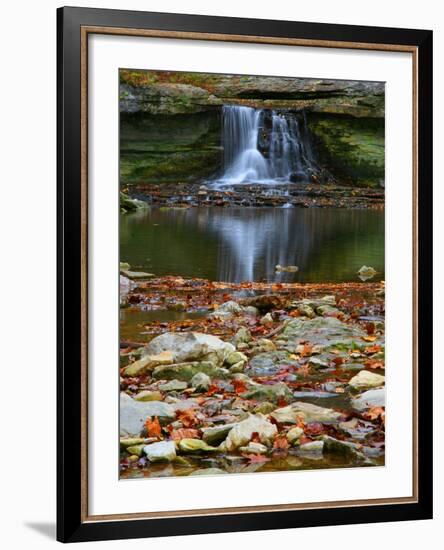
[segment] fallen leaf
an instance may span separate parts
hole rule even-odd
[[[198,421],[195,411],[192,409],[185,409],[187,410],[179,411],[177,414],[178,420],[182,423],[185,428],[190,428],[196,425],[197,425]]]
[[[156,437],[160,438],[161,434],[161,427],[157,415],[152,421],[151,418],[152,417],[148,417],[145,422],[145,427],[147,434],[148,437]]]
[[[178,428],[180,429],[172,430],[171,433],[171,437],[174,441],[178,441],[182,439],[188,438],[195,439],[199,438],[199,434],[200,434],[199,430],[190,428]]]

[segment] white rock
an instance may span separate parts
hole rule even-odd
[[[359,390],[375,388],[384,385],[385,377],[381,375],[371,372],[367,370],[362,370],[350,380],[348,384],[355,389]]]
[[[144,447],[143,450],[147,457],[150,462],[171,462],[176,456],[176,452],[175,443],[172,441],[163,441],[161,442],[153,443]]]
[[[352,400],[352,405],[355,409],[359,410],[363,410],[367,408],[376,407],[385,407],[385,388],[378,389],[368,390],[356,398]]]
[[[250,442],[254,432],[257,433],[261,443],[266,444],[264,445],[270,444],[277,432],[276,426],[268,421],[263,414],[250,415],[246,419],[236,424],[230,431],[223,445],[227,451],[233,451],[239,447],[244,446]]]

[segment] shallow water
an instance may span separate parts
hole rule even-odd
[[[372,280],[384,280],[384,211],[374,210],[325,208],[319,209],[283,208],[197,208],[181,209],[152,207],[146,210],[120,216],[120,260],[129,262],[133,269],[142,269],[158,275],[180,275],[186,277],[198,277],[230,282],[252,281],[285,282],[359,282],[357,272],[362,265],[372,266],[378,273]],[[275,268],[278,264],[282,266],[295,265],[300,269],[295,273],[276,273]]]

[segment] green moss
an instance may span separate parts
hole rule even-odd
[[[120,166],[120,177],[122,185],[145,182],[165,182],[196,181],[210,176],[220,168],[222,157],[220,142],[220,115],[216,113],[202,113],[190,115],[121,115]]]
[[[384,181],[385,151],[384,119],[358,118],[311,113],[308,118],[310,130],[314,136],[319,162],[329,170],[340,182],[364,186],[376,186]]]

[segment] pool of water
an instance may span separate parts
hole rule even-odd
[[[121,261],[129,262],[133,268],[151,272],[159,276],[176,275],[231,282],[254,281],[281,282],[344,282],[359,281],[357,272],[362,265],[372,266],[378,273],[372,280],[384,280],[384,211],[356,209],[316,208],[305,209],[295,208],[282,209],[262,208],[195,208],[181,209],[153,207],[136,213],[122,215],[120,221],[120,253]],[[278,264],[282,266],[296,265],[299,269],[296,273],[278,273],[275,268]]]

